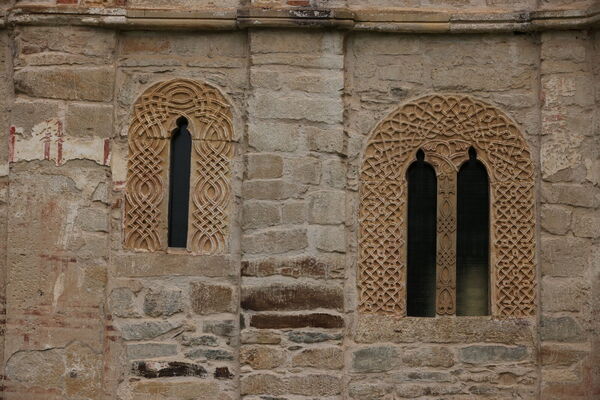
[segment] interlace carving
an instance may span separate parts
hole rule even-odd
[[[176,120],[180,117],[186,117],[193,142],[191,177],[191,193],[188,250],[200,254],[219,254],[227,251],[229,224],[229,207],[231,199],[231,159],[233,155],[233,127],[231,106],[217,89],[207,84],[184,79],[178,79],[159,83],[150,87],[134,104],[133,119],[128,134],[129,150],[127,182],[125,195],[124,240],[125,248],[152,251],[164,249],[166,241],[166,194],[168,178],[170,138],[176,127]]]
[[[497,317],[516,317],[533,315],[535,301],[534,172],[527,144],[515,124],[504,114],[493,106],[466,96],[447,96],[435,95],[425,97],[404,105],[380,122],[371,135],[364,155],[360,177],[359,246],[358,281],[361,312],[405,315],[406,311],[406,195],[407,185],[405,174],[418,149],[422,149],[427,159],[436,169],[438,185],[437,237],[437,274],[436,307],[438,316],[455,314],[456,294],[456,188],[457,172],[461,164],[468,159],[468,147],[474,147],[490,178],[492,211],[491,232],[492,314]]]

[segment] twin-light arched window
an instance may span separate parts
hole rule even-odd
[[[534,172],[527,144],[515,123],[495,107],[467,96],[457,95],[432,95],[404,104],[379,123],[370,136],[364,153],[360,175],[358,286],[360,312],[407,316],[488,315],[499,318],[529,316],[535,312],[535,261]]]
[[[450,228],[456,231],[456,315],[489,315],[489,197],[488,176],[485,167],[477,158],[476,150],[470,146],[468,160],[461,165],[457,173],[456,217],[454,220],[456,225]],[[437,180],[435,168],[425,160],[425,153],[420,148],[416,154],[416,160],[407,168],[406,179],[408,188],[407,211],[407,316],[436,316],[436,269],[437,239]]]

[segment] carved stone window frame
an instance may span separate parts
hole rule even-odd
[[[194,254],[224,254],[228,252],[230,231],[230,209],[232,201],[231,178],[231,164],[234,153],[234,143],[232,106],[218,89],[210,84],[187,79],[175,79],[152,84],[134,103],[132,120],[128,132],[128,145],[129,149],[123,225],[124,229],[123,242],[125,248],[141,251],[167,251],[167,233],[170,138],[177,127],[176,122],[179,117],[186,117],[192,138],[191,170],[187,252]]]
[[[404,104],[381,121],[370,134],[361,165],[359,189],[359,248],[358,271],[359,312],[402,316],[406,316],[406,247],[407,193],[406,170],[416,159],[416,152],[421,148],[425,153],[425,158],[436,170],[438,190],[436,275],[436,315],[455,315],[456,295],[456,187],[458,169],[468,158],[468,147],[476,148],[478,158],[486,167],[490,185],[490,263],[491,315],[498,318],[531,316],[535,313],[535,235],[534,170],[526,141],[514,121],[496,107],[466,95],[429,95]]]

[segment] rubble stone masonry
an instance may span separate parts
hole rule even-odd
[[[600,399],[600,2],[591,0],[5,0],[0,1],[0,344],[1,400],[196,400]],[[445,99],[464,98],[498,111],[520,139],[534,171],[530,199],[535,205],[531,222],[532,312],[474,317],[447,315],[428,318],[365,309],[360,297],[362,171],[368,142],[379,123],[401,107],[433,94]],[[184,250],[166,247],[169,138],[178,116],[188,117],[193,142],[190,235],[195,241]],[[377,279],[392,289],[405,284],[381,272]],[[374,251],[380,261],[391,245],[381,238]],[[514,293],[519,290],[519,266],[511,266]],[[138,245],[152,234],[157,246]],[[386,230],[406,229],[402,223],[389,223]],[[172,86],[169,93],[154,90],[162,83]],[[140,203],[130,202],[131,191],[139,191]],[[140,240],[125,239],[132,229]],[[394,186],[390,199],[402,192]]]

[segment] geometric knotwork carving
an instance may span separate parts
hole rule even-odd
[[[360,177],[358,288],[359,292],[359,311],[367,313],[383,313],[401,316],[406,314],[406,211],[407,193],[406,170],[413,161],[417,150],[422,148],[429,162],[435,167],[438,178],[438,210],[437,291],[436,296],[437,314],[442,315],[455,314],[456,258],[456,174],[462,162],[468,159],[468,149],[472,146],[488,172],[490,181],[491,221],[490,229],[492,313],[494,317],[520,317],[534,314],[535,294],[535,252],[534,171],[528,147],[516,124],[499,109],[465,95],[433,95],[418,99],[402,106],[379,123],[370,135],[363,158]]]
[[[169,140],[176,127],[176,120],[183,116],[189,121],[188,129],[192,136],[190,203],[187,249],[196,254],[221,254],[227,251],[229,235],[229,210],[231,199],[231,161],[234,152],[232,115],[231,106],[217,89],[207,84],[185,79],[176,79],[154,84],[134,103],[132,120],[128,133],[129,155],[125,202],[124,229],[124,247],[132,249],[154,251],[166,248],[166,227],[168,192]]]

